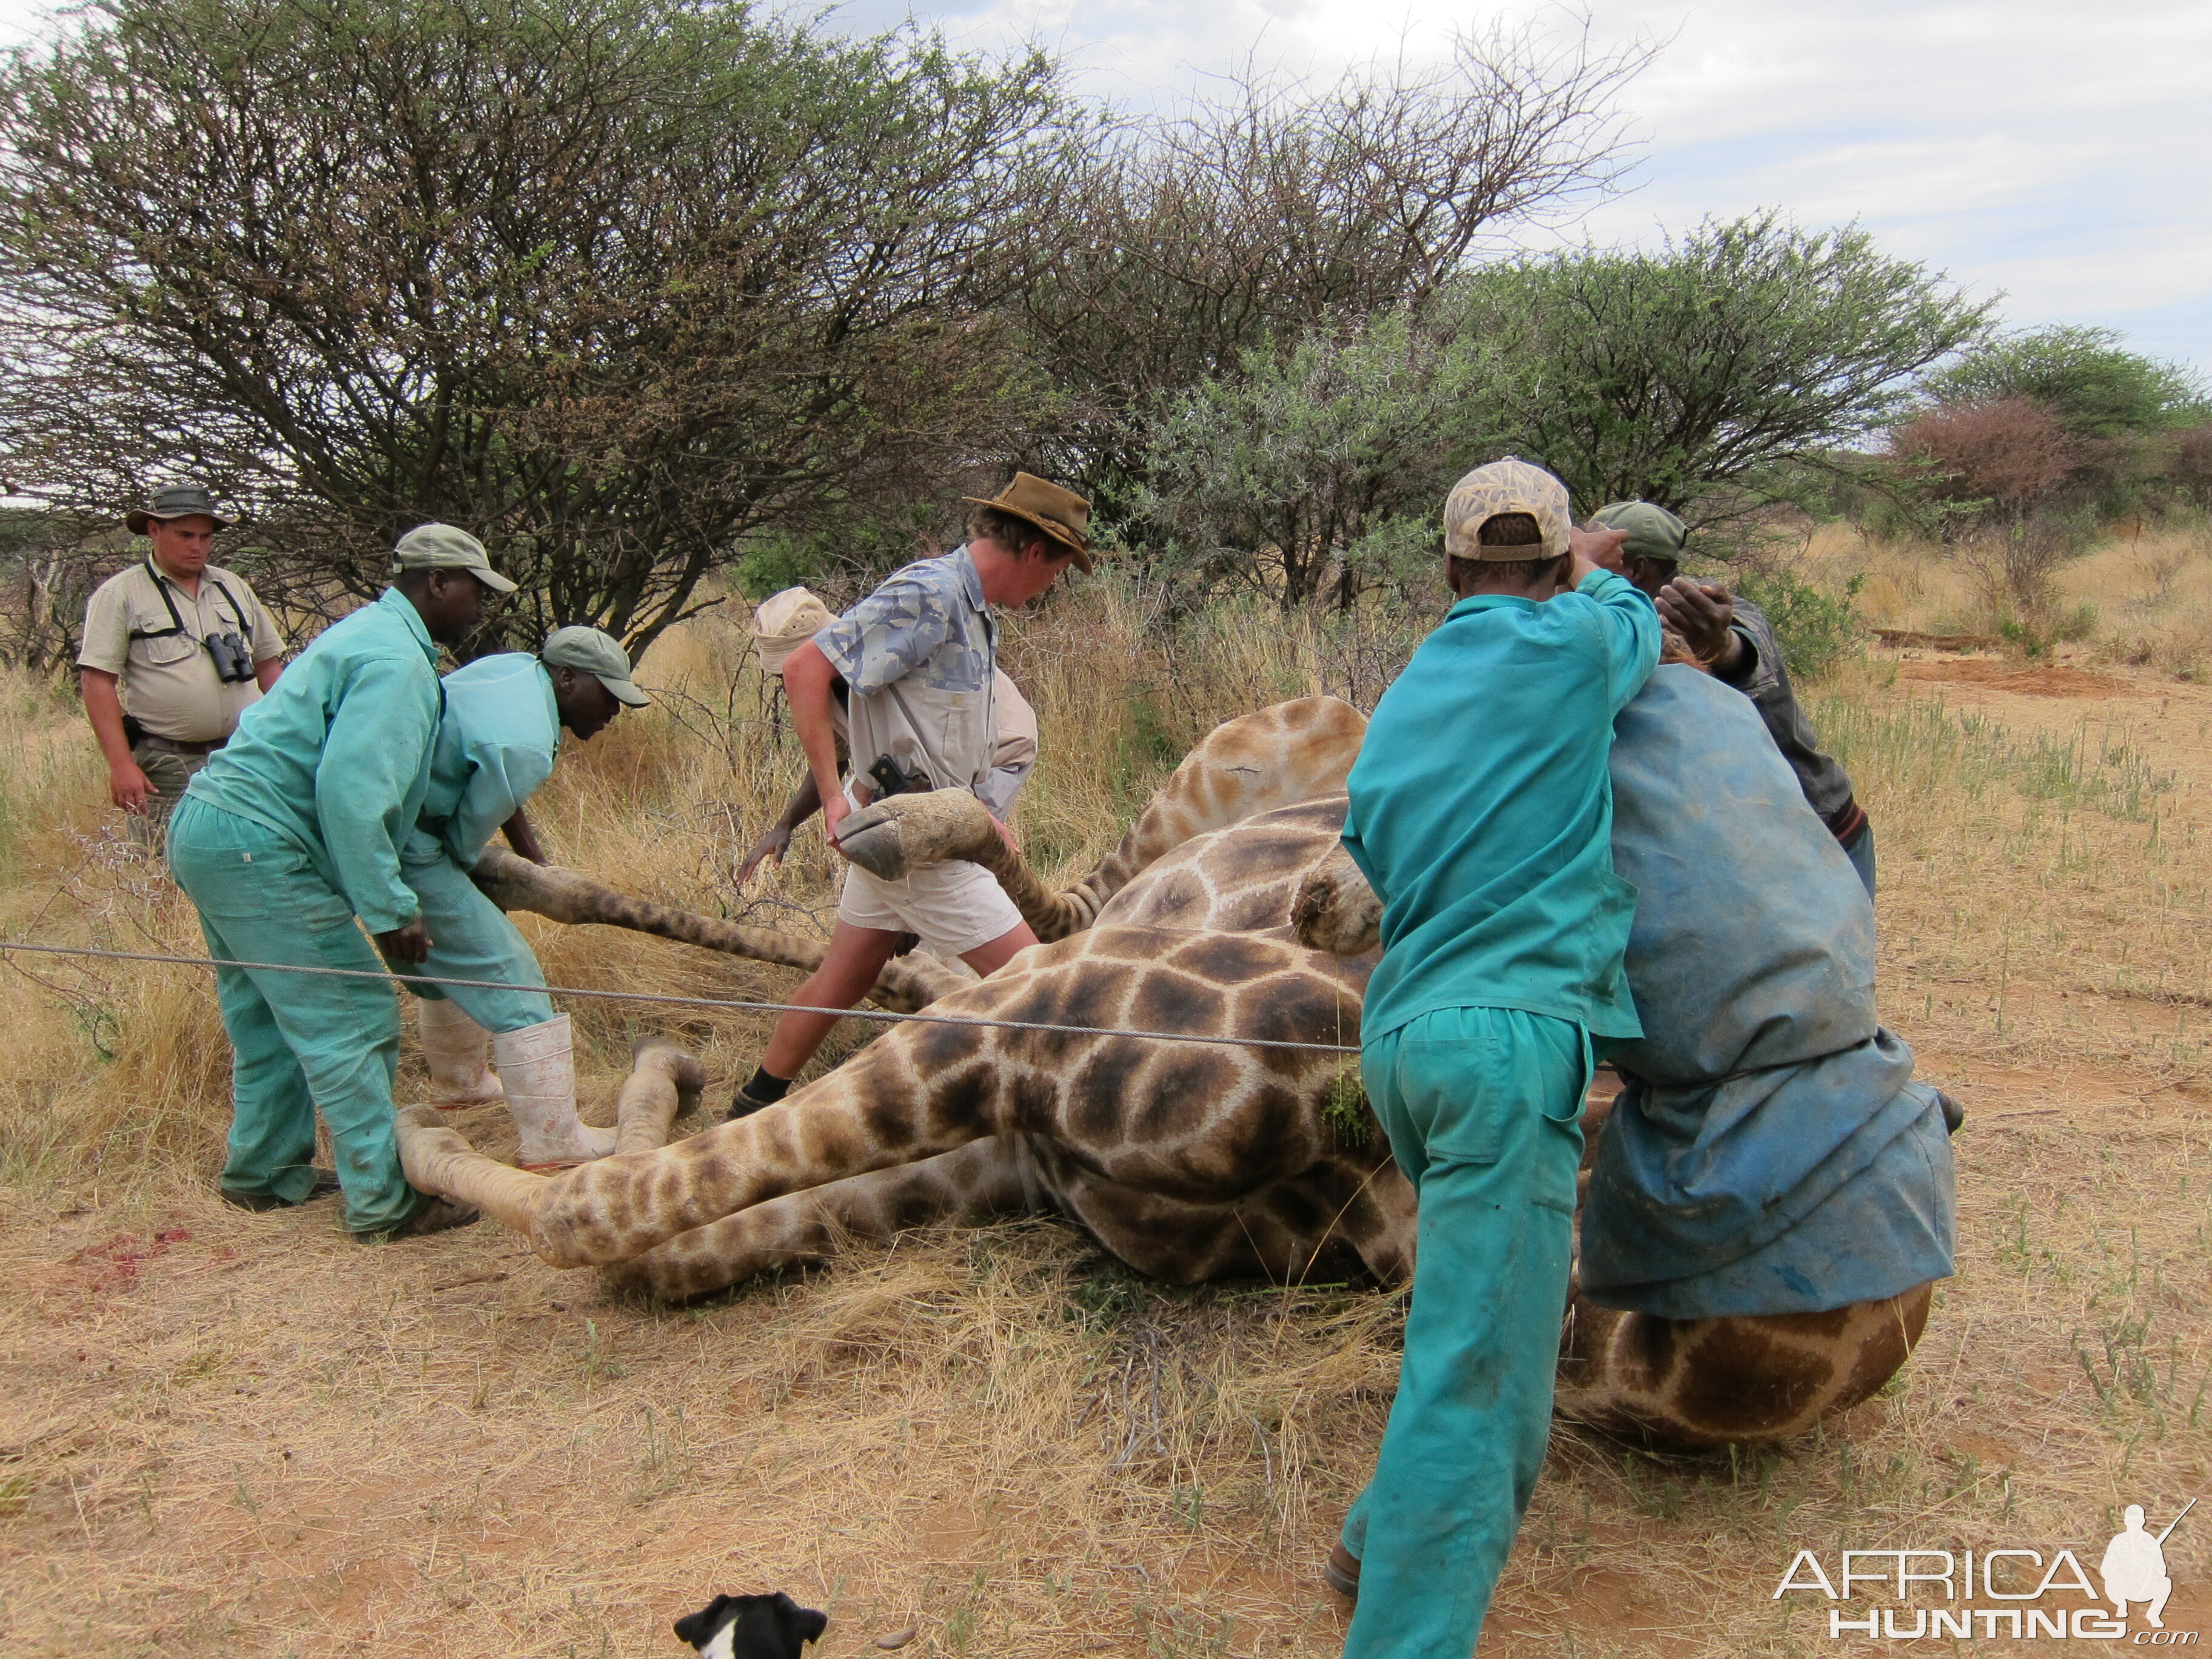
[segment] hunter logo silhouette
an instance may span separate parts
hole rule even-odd
[[[2120,1620],[2127,1620],[2130,1602],[2147,1602],[2146,1618],[2150,1627],[2165,1628],[2161,1614],[2174,1587],[2166,1568],[2161,1545],[2197,1502],[2195,1498],[2154,1538],[2145,1530],[2145,1512],[2140,1505],[2129,1504],[2124,1514],[2125,1529],[2110,1540],[2100,1566],[2106,1599],[2112,1602]]]

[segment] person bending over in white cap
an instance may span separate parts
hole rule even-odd
[[[912,562],[790,655],[782,670],[797,733],[805,749],[833,847],[845,817],[882,794],[953,787],[984,797],[998,742],[993,691],[996,637],[990,607],[1024,605],[1044,593],[1071,564],[1090,571],[1087,501],[1029,474],[1019,474],[996,498],[970,499],[969,543],[948,556]],[[957,860],[927,866],[893,883],[848,866],[835,930],[821,967],[791,998],[812,1011],[782,1015],[756,1073],[735,1092],[733,1117],[780,1101],[843,1011],[857,1004],[909,931],[938,955],[959,957],[979,974],[990,975],[1036,939],[994,878],[978,865]],[[841,677],[849,688],[850,778],[840,779],[831,686]]]
[[[450,1108],[504,1097],[519,1133],[518,1163],[528,1170],[562,1167],[611,1152],[615,1132],[585,1125],[578,1119],[570,1016],[554,1013],[538,961],[517,928],[470,880],[469,872],[494,834],[503,828],[516,852],[538,864],[547,862],[525,815],[524,804],[551,773],[562,729],[589,741],[625,708],[643,708],[649,701],[631,682],[629,659],[617,640],[593,628],[567,626],[550,634],[539,653],[506,653],[480,659],[444,678],[445,705],[421,812],[401,851],[403,877],[417,898],[431,942],[422,969],[428,977],[494,981],[501,988],[416,986],[418,1027],[436,1103]],[[486,1071],[487,1057],[496,1059],[498,1076]]]
[[[1038,726],[1035,712],[1005,670],[994,667],[992,684],[995,717],[995,743],[990,774],[975,793],[1001,822],[1011,820],[1013,803],[1034,768],[1038,750]],[[802,585],[780,592],[763,603],[755,613],[756,642],[764,673],[780,679],[793,653],[835,620],[823,601]],[[810,769],[781,816],[743,857],[736,869],[734,884],[742,889],[764,860],[783,860],[793,833],[821,809],[820,793]],[[848,766],[849,689],[841,675],[832,681],[830,715],[836,736],[839,769]]]

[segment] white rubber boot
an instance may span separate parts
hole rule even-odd
[[[500,1079],[485,1069],[493,1041],[489,1033],[473,1021],[453,1000],[418,1000],[418,1033],[430,1077],[432,1103],[448,1110],[501,1099],[503,1092]]]
[[[493,1054],[504,1085],[506,1101],[520,1137],[516,1162],[526,1170],[566,1166],[608,1155],[615,1149],[617,1130],[585,1126],[577,1116],[570,1016],[562,1013],[548,1021],[493,1037]]]

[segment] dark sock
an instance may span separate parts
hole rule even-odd
[[[763,1068],[757,1068],[752,1077],[744,1086],[743,1092],[752,1099],[764,1104],[776,1103],[784,1098],[791,1087],[792,1079],[774,1077]]]

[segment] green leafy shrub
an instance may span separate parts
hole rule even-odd
[[[1790,673],[1802,677],[1817,676],[1839,659],[1858,649],[1866,629],[1855,604],[1865,578],[1853,574],[1840,598],[1824,592],[1784,568],[1744,573],[1736,582],[1735,592],[1760,607],[1771,624]]]

